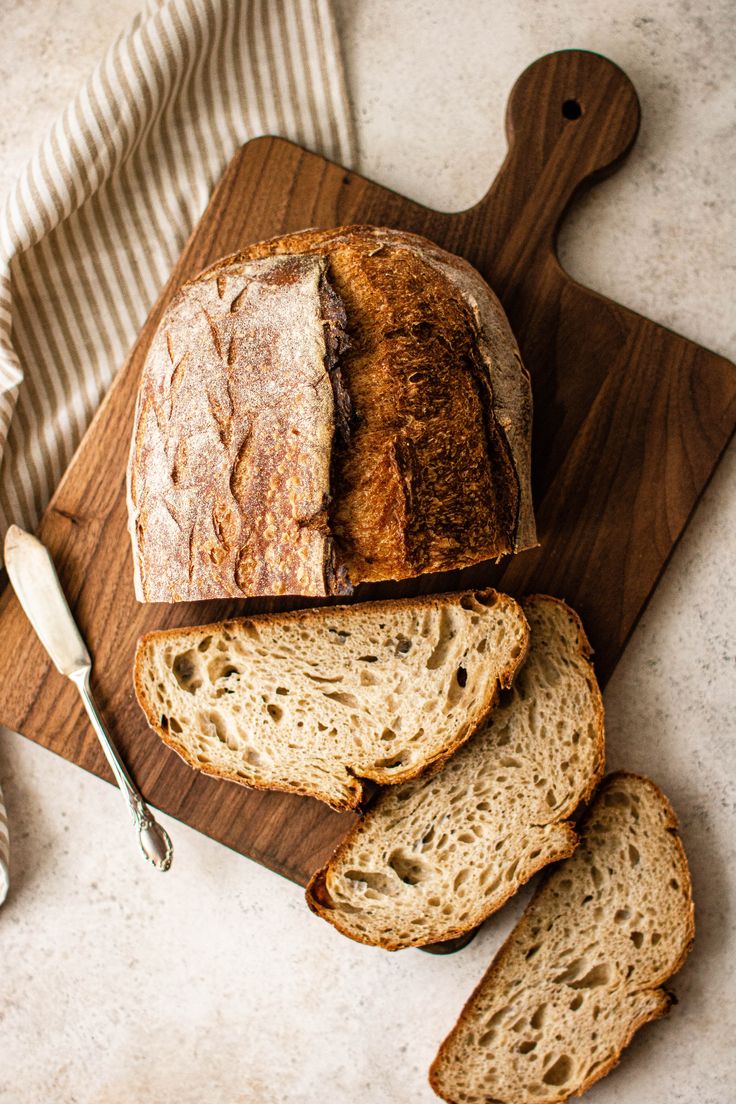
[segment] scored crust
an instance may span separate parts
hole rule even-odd
[[[139,395],[129,469],[129,515],[138,599],[170,601],[283,593],[322,595],[347,593],[360,582],[402,578],[459,568],[536,544],[530,489],[531,390],[513,335],[498,300],[471,265],[416,235],[388,229],[358,226],[306,231],[258,243],[215,263],[181,289],[166,312],[147,357]],[[283,312],[277,327],[263,314],[267,306]],[[197,472],[195,449],[207,457]],[[269,290],[278,281],[281,298]]]
[[[487,717],[498,701],[499,691],[511,686],[515,674],[524,661],[528,645],[528,625],[516,602],[508,596],[488,589],[416,597],[411,599],[392,599],[347,606],[335,606],[320,610],[297,610],[279,613],[260,614],[199,626],[149,632],[139,639],[135,653],[133,679],[135,694],[149,725],[166,745],[176,752],[189,766],[200,772],[254,789],[288,792],[321,800],[337,811],[348,811],[360,806],[367,783],[397,784],[415,777],[427,770],[438,769]],[[282,625],[286,622],[300,622],[322,612],[332,620],[344,613],[359,615],[361,605],[376,613],[390,614],[394,610],[409,603],[413,609],[443,609],[448,601],[459,603],[468,595],[479,595],[483,598],[493,598],[496,604],[517,608],[524,631],[524,637],[519,653],[500,671],[494,684],[489,684],[486,697],[466,719],[453,740],[433,754],[425,756],[419,763],[396,772],[374,770],[361,777],[353,775],[347,785],[350,795],[346,800],[336,801],[326,792],[290,783],[277,784],[270,780],[266,783],[254,778],[247,781],[232,771],[198,762],[184,742],[160,723],[160,711],[150,696],[144,670],[148,643],[162,643],[168,638],[183,640],[216,633],[230,625],[251,622]]]
[[[684,918],[685,932],[680,952],[672,967],[652,984],[651,991],[652,1001],[649,1008],[631,1022],[620,1045],[609,1061],[598,1068],[581,1085],[560,1092],[555,1099],[562,1102],[573,1096],[579,1096],[618,1065],[624,1051],[640,1027],[665,1015],[673,1003],[673,997],[664,987],[665,982],[681,969],[693,944],[695,932],[691,879],[687,859],[679,833],[679,823],[671,803],[661,789],[650,778],[631,772],[617,770],[604,778],[578,827],[581,839],[596,810],[597,802],[601,800],[607,791],[621,781],[632,781],[646,786],[659,802],[665,817],[665,828],[675,846],[687,904]],[[561,867],[551,867],[542,876],[538,886],[520,918],[495,955],[490,965],[466,1001],[455,1025],[442,1043],[429,1071],[429,1083],[435,1093],[449,1104],[455,1104],[455,1099],[442,1090],[438,1073],[460,1027],[471,1020],[475,999],[498,974],[511,952],[519,933],[550,880],[557,875]]]
[[[308,906],[315,914],[326,920],[342,934],[358,942],[378,946],[389,951],[401,949],[408,945],[405,941],[380,940],[372,941],[342,924],[335,909],[331,907],[327,881],[329,873],[338,868],[357,837],[366,818],[374,815],[372,807],[358,819],[338,845],[329,860],[312,875],[306,888],[305,895]],[[580,805],[587,803],[602,778],[605,757],[604,708],[598,682],[594,678],[590,687],[595,717],[596,742],[594,752],[594,765],[584,791],[559,811],[559,827],[567,827],[568,835],[554,861],[569,857],[577,846],[578,836],[573,825],[565,822]],[[537,603],[555,604],[574,628],[576,650],[585,661],[590,661],[592,651],[580,617],[563,600],[544,595],[533,595],[519,601],[523,610]],[[512,883],[503,899],[488,906],[480,903],[475,913],[464,924],[455,926],[422,942],[436,942],[458,938],[477,927],[500,908],[520,888]],[[524,871],[524,881],[530,878],[552,860],[543,858]],[[429,779],[440,771],[448,759],[444,760],[421,776]]]

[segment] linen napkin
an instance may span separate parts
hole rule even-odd
[[[114,44],[55,124],[19,179],[0,214],[0,542],[11,521],[33,529],[82,436],[233,152],[247,140],[262,134],[280,134],[345,165],[353,165],[355,145],[336,31],[329,0],[160,0],[147,6]],[[7,876],[7,833],[0,794],[0,901]]]

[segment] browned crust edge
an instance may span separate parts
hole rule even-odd
[[[380,948],[387,951],[393,951],[445,942],[464,935],[481,924],[491,915],[497,911],[535,874],[547,864],[571,857],[580,840],[570,822],[563,821],[553,825],[565,830],[566,837],[553,857],[532,862],[513,885],[508,888],[501,899],[488,907],[479,909],[466,924],[439,931],[430,937],[406,942],[392,941],[376,942],[349,931],[330,915],[330,910],[321,904],[317,895],[323,890],[329,865],[339,856],[336,851],[329,863],[314,874],[307,885],[305,892],[306,901],[312,912],[331,923],[336,930],[356,942]],[[350,830],[346,839],[350,839],[362,820]],[[344,846],[344,842],[339,845],[338,852]]]
[[[322,801],[338,812],[354,810],[364,798],[364,779],[353,775],[349,788],[351,796],[349,801],[337,802],[326,794],[293,785],[261,784],[256,781],[248,783],[230,771],[205,768],[188,754],[187,749],[171,738],[171,734],[162,728],[158,720],[158,710],[153,707],[143,683],[142,668],[144,652],[149,641],[169,636],[179,638],[198,635],[209,630],[218,631],[225,625],[254,621],[262,623],[296,621],[312,618],[315,613],[322,613],[325,619],[365,608],[390,612],[408,602],[415,608],[436,608],[451,601],[457,603],[465,596],[495,596],[499,603],[516,609],[526,629],[524,645],[519,655],[501,671],[487,698],[466,722],[454,741],[430,758],[400,774],[382,778],[380,773],[365,776],[365,780],[387,785],[394,785],[411,780],[431,769],[438,769],[472,734],[485,720],[497,703],[500,687],[510,687],[516,672],[525,660],[528,647],[529,629],[520,604],[509,596],[489,588],[456,592],[447,592],[408,599],[394,599],[264,614],[195,626],[149,632],[139,639],[135,652],[133,680],[135,694],[149,726],[167,746],[177,753],[189,766],[201,773],[253,789],[293,793]]]
[[[490,387],[491,398],[486,407],[504,443],[519,495],[513,533],[511,555],[538,545],[534,509],[531,493],[531,455],[530,448],[533,401],[530,378],[504,308],[495,292],[476,268],[467,260],[420,234],[387,226],[357,223],[328,228],[306,228],[251,244],[214,262],[181,287],[216,274],[223,267],[234,262],[257,260],[275,253],[303,252],[335,239],[374,239],[386,236],[393,245],[412,247],[434,261],[445,265],[481,284],[498,315],[497,320],[527,382],[526,402],[522,401],[527,422],[526,441],[520,445],[513,445],[499,415],[493,382]]]
[[[372,810],[367,812],[353,825],[325,865],[313,874],[305,890],[306,901],[310,909],[344,935],[358,942],[391,951],[441,942],[460,937],[478,926],[499,909],[536,873],[545,866],[570,856],[577,846],[578,837],[573,825],[567,819],[579,805],[586,803],[600,782],[604,770],[605,750],[604,710],[601,693],[590,660],[592,651],[579,615],[561,599],[539,594],[526,597],[519,602],[523,610],[536,603],[553,603],[562,609],[576,632],[576,646],[582,659],[587,662],[590,669],[590,687],[594,702],[597,732],[595,765],[587,787],[580,797],[561,810],[559,818],[550,824],[568,828],[569,834],[567,842],[553,858],[549,858],[527,868],[498,902],[489,907],[481,909],[463,926],[435,932],[432,937],[405,942],[373,941],[350,932],[333,915],[331,910],[319,898],[324,892],[328,873],[341,861],[348,845],[352,843],[366,819],[372,815]],[[445,756],[432,774],[444,764],[449,756]]]
[[[580,1095],[608,1073],[619,1063],[623,1052],[637,1031],[646,1024],[664,1016],[671,1008],[672,998],[662,985],[680,970],[690,951],[695,937],[694,909],[691,878],[687,859],[679,833],[679,823],[671,803],[663,792],[651,779],[637,773],[620,770],[606,776],[596,794],[596,801],[620,779],[635,780],[647,786],[662,805],[667,819],[665,830],[672,834],[681,863],[682,883],[687,903],[687,930],[681,953],[674,967],[649,990],[658,996],[657,1007],[633,1020],[624,1042],[608,1063],[583,1083],[560,1096],[548,1098],[540,1104],[563,1104],[573,1095]],[[428,1078],[430,1086],[437,1096],[451,1104],[458,1103],[442,1092],[438,1084],[438,1071],[459,1027],[469,1016],[469,1010],[477,994],[493,976],[508,954],[513,938],[534,903],[543,890],[551,874],[551,869],[542,879],[529,903],[468,998],[454,1026],[441,1044],[429,1070]],[[579,827],[582,831],[591,813],[592,806]]]

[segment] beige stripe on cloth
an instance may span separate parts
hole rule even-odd
[[[149,4],[115,43],[57,122],[13,189],[0,215],[0,546],[9,523],[34,528],[104,394],[115,375],[228,160],[241,144],[261,134],[278,133],[344,164],[354,165],[355,144],[337,38],[329,0],[163,0]],[[8,836],[0,794],[0,902],[7,886]]]

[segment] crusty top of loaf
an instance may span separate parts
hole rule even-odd
[[[139,396],[129,478],[130,523],[135,547],[135,580],[138,597],[155,602],[216,598],[224,595],[339,592],[346,587],[332,577],[333,558],[326,520],[335,406],[323,319],[326,299],[335,297],[324,281],[325,260],[319,256],[303,255],[268,258],[253,262],[232,257],[184,287],[173,300],[151,345]],[[344,313],[337,303],[338,324]]]
[[[531,495],[530,450],[532,409],[530,381],[500,300],[472,265],[417,234],[384,227],[357,225],[325,230],[307,230],[252,245],[237,256],[249,259],[275,254],[317,253],[330,259],[330,277],[351,315],[357,314],[358,332],[349,331],[354,345],[343,359],[343,376],[364,418],[375,404],[379,417],[370,420],[364,448],[354,428],[342,510],[338,507],[338,532],[374,550],[381,532],[393,531],[387,540],[404,544],[405,555],[411,556],[411,541],[432,546],[416,571],[399,562],[392,577],[456,568],[537,544]],[[417,469],[422,460],[435,474],[421,504],[421,473]],[[373,573],[364,561],[355,582],[388,576]],[[403,516],[396,527],[391,508]],[[416,440],[421,426],[427,427],[423,440]]]
[[[530,388],[511,331],[495,296],[471,266],[416,235],[373,227],[305,231],[252,246],[218,262],[181,289],[170,306],[149,351],[140,390],[129,473],[129,509],[139,599],[162,601],[282,593],[320,595],[349,592],[353,584],[456,568],[520,549],[536,542],[529,487]]]

